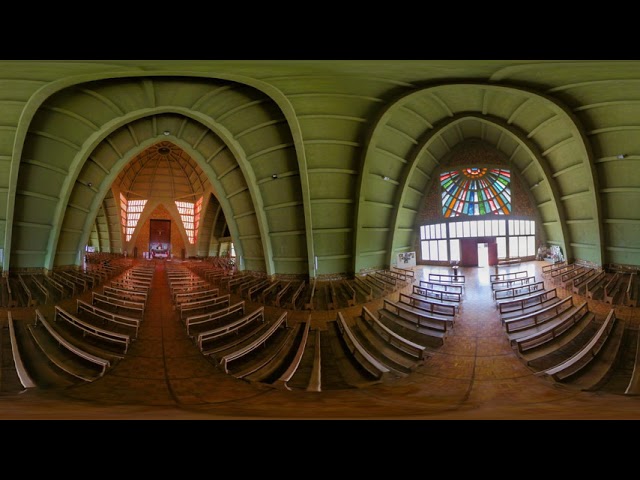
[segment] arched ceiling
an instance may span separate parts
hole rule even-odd
[[[115,187],[128,199],[168,199],[172,201],[196,202],[206,191],[211,189],[211,185],[203,171],[198,165],[183,149],[169,141],[161,141],[144,150],[136,156],[121,170],[115,181]],[[169,130],[162,134],[170,135]]]
[[[92,234],[118,249],[118,227],[114,220],[112,187],[125,189],[132,198],[153,191],[158,197],[206,195],[210,203],[209,222],[225,218],[245,269],[271,273],[316,275],[349,272],[389,265],[398,252],[414,249],[416,211],[441,162],[457,145],[469,139],[481,139],[505,155],[524,180],[536,202],[547,238],[573,257],[597,263],[610,262],[640,264],[640,211],[629,207],[640,201],[640,136],[640,61],[519,61],[511,60],[393,61],[142,61],[2,61],[0,72],[0,244],[3,270],[75,264],[79,250]],[[164,157],[157,152],[165,141],[172,151]],[[212,224],[206,227],[213,237],[217,229]]]

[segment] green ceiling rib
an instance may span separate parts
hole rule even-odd
[[[376,152],[383,154],[383,155],[403,164],[407,164],[407,160],[393,153],[383,149],[379,147],[376,147]]]
[[[43,162],[30,159],[23,159],[22,162],[23,163],[39,167],[58,173],[62,175],[67,175],[68,171],[65,170],[54,165]]]
[[[527,133],[526,137],[528,138],[532,138],[536,136],[539,132],[545,128],[551,123],[555,122],[559,120],[559,118],[556,114],[552,114],[552,115],[545,119]]]
[[[306,234],[305,230],[291,230],[289,231],[272,231],[268,234],[273,237],[292,236],[297,236]]]
[[[609,218],[607,219],[603,219],[604,223],[615,224],[634,224],[632,225],[640,224],[640,219],[615,219]]]
[[[579,163],[574,164],[564,168],[564,169],[556,171],[552,176],[556,178],[566,173],[570,173],[570,172],[582,167],[584,167],[584,163],[583,162],[579,162]]]
[[[275,210],[283,208],[288,208],[293,207],[302,206],[302,201],[295,201],[291,202],[286,202],[282,203],[263,207],[263,211],[268,211]]]
[[[600,189],[600,193],[639,193],[640,191],[640,187],[612,187],[610,188],[604,188]]]
[[[13,224],[22,227],[31,228],[42,229],[47,230],[52,228],[52,225],[48,224],[43,224],[31,222],[17,221]]]
[[[632,247],[612,246],[607,246],[606,249],[610,251],[634,252],[640,252],[640,247]]]
[[[31,191],[21,190],[17,190],[16,193],[17,194],[25,196],[30,197],[38,198],[50,201],[56,202],[59,200],[58,197],[43,194]]]
[[[554,151],[559,149],[560,148],[569,144],[575,142],[575,138],[572,136],[569,137],[556,143],[547,149],[546,151],[542,152],[542,156],[546,157],[547,156]]]

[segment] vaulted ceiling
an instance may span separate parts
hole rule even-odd
[[[640,199],[640,61],[544,61],[478,60],[230,61],[25,61],[0,61],[0,245],[3,270],[74,265],[93,231],[104,230],[111,251],[126,249],[119,226],[117,191],[133,198],[152,196],[155,205],[204,195],[205,240],[193,247],[193,254],[207,255],[211,237],[228,228],[244,269],[275,274],[318,275],[351,272],[391,265],[398,253],[413,250],[421,202],[443,159],[458,145],[469,139],[481,139],[508,158],[534,196],[548,243],[559,245],[568,257],[599,263],[640,264],[640,211],[634,207]],[[212,227],[222,219],[225,229]]]

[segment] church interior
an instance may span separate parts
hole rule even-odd
[[[291,420],[613,420],[640,419],[640,279],[640,136],[640,61],[627,60],[0,60],[0,344],[0,419]]]

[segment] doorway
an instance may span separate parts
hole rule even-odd
[[[477,245],[478,263],[478,267],[488,267],[489,263],[488,244],[486,243],[478,243]]]

